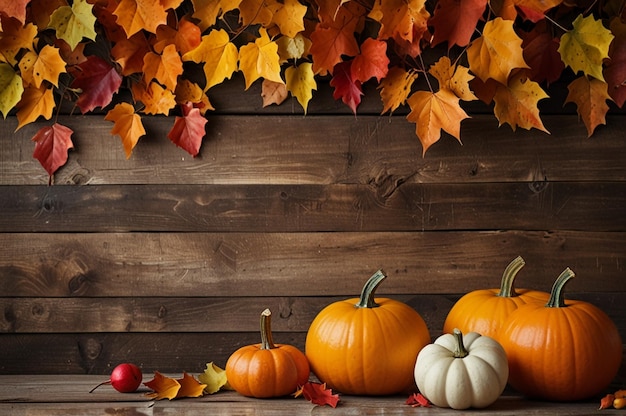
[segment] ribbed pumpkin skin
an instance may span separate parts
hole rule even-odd
[[[313,371],[320,380],[332,388],[346,394],[365,395],[386,395],[408,391],[414,384],[413,370],[419,351],[430,342],[430,335],[424,320],[413,308],[401,302],[386,298],[376,298],[375,302],[380,306],[372,308],[363,308],[354,306],[360,299],[354,298],[330,304],[319,313],[312,323],[307,334],[305,352]]]

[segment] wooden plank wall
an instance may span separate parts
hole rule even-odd
[[[377,293],[405,301],[421,313],[434,336],[439,336],[445,316],[457,297],[471,290],[498,286],[503,267],[518,254],[528,263],[519,276],[519,286],[548,290],[558,274],[568,265],[578,274],[567,293],[601,306],[617,323],[626,341],[626,162],[625,112],[616,110],[591,139],[570,108],[542,116],[552,134],[499,127],[495,116],[474,111],[462,125],[463,146],[447,134],[422,157],[422,149],[405,114],[380,115],[381,105],[371,91],[355,116],[326,90],[317,93],[305,117],[296,101],[263,110],[257,84],[244,94],[240,78],[210,91],[216,111],[208,114],[207,134],[199,157],[194,159],[166,139],[173,118],[153,117],[145,121],[148,132],[127,161],[118,138],[109,135],[112,125],[100,115],[61,115],[59,121],[74,129],[74,150],[49,187],[46,173],[32,157],[31,135],[48,121],[30,125],[14,133],[17,123],[14,116],[0,122],[0,320],[0,373],[107,373],[119,362],[131,360],[147,370],[201,372],[209,360],[223,366],[229,354],[241,345],[258,342],[258,315],[266,306],[273,310],[275,341],[302,346],[311,320],[329,302],[358,295],[365,280],[380,267],[390,275]]]

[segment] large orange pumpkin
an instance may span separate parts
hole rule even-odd
[[[530,304],[521,307],[512,313],[504,324],[498,340],[507,353],[509,364],[509,383],[517,390],[530,397],[559,401],[573,401],[589,398],[607,388],[618,372],[622,358],[622,341],[615,325],[605,313],[595,306],[587,302],[572,300],[564,301],[564,287],[569,280],[574,277],[574,273],[567,267],[554,283],[549,301],[546,305]]]
[[[313,321],[307,333],[305,351],[313,371],[320,380],[332,388],[346,394],[367,395],[387,395],[410,390],[414,384],[413,369],[419,352],[431,339],[426,324],[420,315],[412,308],[404,303],[388,298],[374,298],[375,291],[386,276],[380,269],[367,282],[363,288],[360,298],[352,298],[330,304],[319,313]]]
[[[271,311],[267,309],[262,312],[260,321],[261,331],[261,343],[241,347],[230,356],[225,367],[226,376],[231,387],[240,394],[251,397],[260,398],[280,397],[293,393],[309,379],[310,371],[309,363],[304,353],[294,346],[286,344],[274,344],[271,331]]]
[[[500,289],[488,289],[476,290],[466,294],[457,301],[448,314],[444,323],[443,333],[452,333],[453,329],[458,328],[462,333],[476,332],[482,335],[497,339],[497,335],[504,321],[512,311],[523,305],[531,302],[545,304],[550,296],[547,292],[525,289],[514,289],[514,279],[525,263],[520,255],[509,263],[502,276]]]

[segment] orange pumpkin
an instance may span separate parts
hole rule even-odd
[[[411,389],[414,383],[413,371],[418,353],[431,339],[426,324],[420,315],[411,307],[401,302],[387,298],[374,298],[375,291],[386,276],[380,269],[367,282],[363,288],[360,298],[353,298],[333,303],[324,308],[314,319],[307,333],[305,352],[309,360],[312,370],[320,380],[332,388],[346,394],[369,395],[384,395],[398,393]]]
[[[452,333],[453,329],[458,328],[462,333],[476,332],[482,335],[497,339],[497,335],[504,321],[512,311],[523,305],[531,302],[545,304],[550,296],[547,292],[525,289],[514,289],[514,279],[525,263],[523,257],[519,256],[509,263],[502,276],[500,289],[490,289],[476,290],[466,294],[457,301],[448,314],[444,323],[443,333]]]
[[[589,398],[607,388],[618,372],[622,358],[622,341],[615,325],[605,313],[595,306],[587,302],[572,300],[564,301],[564,287],[569,280],[574,277],[574,273],[567,267],[554,283],[549,301],[546,305],[530,304],[520,307],[510,315],[503,327],[499,337],[499,341],[507,353],[509,364],[509,381],[512,387],[530,397],[559,401],[573,401]]]
[[[267,309],[262,312],[260,321],[261,331],[261,343],[242,347],[233,353],[228,359],[225,370],[229,384],[237,392],[245,396],[260,398],[280,397],[293,393],[309,379],[310,371],[309,363],[304,353],[292,345],[284,344],[274,344],[271,331],[271,311]]]

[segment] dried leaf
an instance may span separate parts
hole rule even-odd
[[[388,111],[392,112],[396,110],[399,106],[404,104],[410,94],[413,83],[418,77],[418,72],[408,72],[404,69],[399,67],[392,67],[389,71],[384,79],[382,79],[378,87],[383,104],[382,114]]]
[[[263,100],[263,106],[264,108],[273,104],[280,105],[288,97],[288,93],[287,86],[283,83],[278,83],[273,81],[267,80],[263,80],[262,85],[261,96]],[[286,69],[287,71],[292,68],[291,67]],[[289,80],[288,76],[286,80]]]
[[[438,80],[440,89],[449,89],[458,97],[462,100],[467,101],[477,100],[477,98],[471,90],[469,83],[474,77],[469,72],[468,68],[464,67],[461,65],[452,65],[450,59],[447,57],[442,57],[434,64],[430,66],[429,73],[432,75]]]
[[[361,83],[357,80],[352,79],[351,65],[353,61],[345,61],[336,65],[333,71],[333,76],[330,82],[330,86],[334,87],[333,96],[336,100],[340,99],[356,114],[357,108],[361,101],[362,92]]]
[[[118,90],[122,82],[122,78],[111,64],[99,57],[92,55],[84,62],[72,68],[69,72],[75,77],[70,87],[82,90],[76,103],[83,114],[88,112],[98,107],[106,107],[112,100],[113,96]]]
[[[144,104],[143,113],[155,115],[158,114],[168,115],[171,109],[172,109],[177,105],[172,91],[163,87],[159,83],[151,82],[146,85],[143,81],[132,86],[133,97]]]
[[[214,364],[214,362],[210,362],[206,364],[206,368],[203,373],[198,376],[198,379],[200,382],[205,384],[204,392],[209,394],[213,394],[219,391],[223,388],[226,389],[230,389],[227,379],[226,375],[225,370]]]
[[[47,121],[52,117],[53,111],[56,106],[52,89],[43,85],[39,88],[32,86],[27,87],[24,91],[21,99],[17,106],[18,110],[17,114],[18,124],[16,131],[25,125],[35,121],[42,115]]]
[[[141,30],[145,30],[151,33],[156,33],[157,27],[162,24],[166,24],[167,14],[163,6],[160,1],[125,0],[121,0],[117,6],[113,13],[117,18],[117,24],[123,27],[128,38]]]
[[[537,83],[530,80],[520,71],[517,75],[513,76],[507,85],[497,85],[494,97],[495,105],[494,112],[500,124],[508,123],[515,132],[517,126],[528,130],[536,128],[549,134],[548,130],[544,127],[539,115],[538,101],[549,97]]]
[[[202,384],[191,375],[186,372],[183,372],[183,377],[177,380],[180,385],[180,388],[175,398],[187,398],[200,397],[204,395],[204,391],[207,386],[206,384]]]
[[[156,80],[170,90],[174,91],[179,77],[183,72],[183,64],[174,44],[170,44],[164,48],[162,54],[158,54],[151,52],[147,53],[144,57],[143,74],[144,72],[144,80],[148,82]]]
[[[351,66],[351,78],[356,81],[363,83],[374,77],[379,82],[388,74],[388,66],[390,62],[387,56],[387,42],[379,41],[368,37],[361,46],[361,52],[355,57]]]
[[[487,0],[467,0],[463,1],[453,0],[439,0],[436,5],[433,16],[428,23],[434,27],[432,44],[436,45],[447,40],[449,50],[454,44],[463,47],[468,45],[476,29],[477,24],[484,12],[488,2]]]
[[[24,49],[29,50],[34,52],[33,44],[37,33],[37,27],[31,23],[23,25],[15,18],[7,19],[3,17],[1,21],[0,52],[0,62],[6,62],[12,65],[17,64],[17,55]]]
[[[96,18],[92,12],[93,6],[85,0],[75,0],[71,6],[63,6],[56,9],[50,17],[49,26],[56,30],[56,37],[64,40],[70,45],[71,49],[75,49],[78,44],[84,37],[92,40],[96,40],[95,24]]]
[[[607,394],[600,400],[600,404],[598,410],[608,409],[613,407],[613,402],[615,398],[615,394]]]
[[[295,398],[302,396],[307,400],[314,404],[322,406],[328,405],[334,408],[338,405],[340,398],[338,394],[333,394],[331,389],[326,387],[326,383],[317,383],[308,381],[293,394]]]
[[[420,393],[413,393],[404,403],[413,407],[431,407],[431,403],[429,402],[427,398]]]
[[[146,393],[146,396],[154,400],[160,400],[165,399],[172,400],[176,398],[181,387],[179,381],[165,376],[156,370],[152,380],[142,383],[147,387],[154,391],[150,393]]]
[[[606,123],[605,117],[609,109],[606,101],[611,99],[608,93],[608,83],[594,78],[589,78],[585,76],[581,76],[571,82],[568,86],[568,95],[565,102],[572,102],[576,104],[578,113],[587,128],[589,138],[592,134],[597,126]]]

